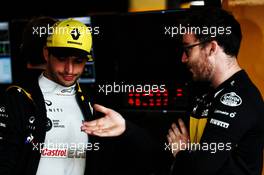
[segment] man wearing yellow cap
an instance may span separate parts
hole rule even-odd
[[[5,137],[0,144],[0,174],[25,174],[29,175],[33,174],[42,175],[52,174],[61,175],[83,175],[93,171],[88,168],[87,164],[94,168],[87,162],[95,162],[92,155],[101,149],[101,144],[97,142],[89,135],[84,131],[87,127],[83,125],[83,121],[89,121],[93,120],[93,110],[90,101],[90,96],[82,91],[77,81],[83,72],[85,64],[91,57],[92,37],[90,32],[86,25],[78,21],[71,19],[57,22],[49,31],[49,35],[47,39],[47,43],[43,50],[44,57],[47,62],[47,69],[39,76],[38,80],[19,86],[10,86],[7,90],[7,94],[8,98],[7,105],[10,111],[6,121],[3,133]],[[126,129],[126,123],[122,116],[113,110],[95,104],[94,109],[105,114],[104,121],[104,125],[100,125],[101,129],[97,132],[107,136],[108,128],[111,127],[112,136],[118,136],[124,133]],[[98,174],[95,169],[92,174]],[[87,151],[92,153],[86,156]],[[98,170],[101,165],[96,165]]]
[[[57,22],[49,32],[46,46],[43,49],[44,57],[47,62],[47,68],[36,81],[20,86],[11,86],[7,89],[8,97],[8,106],[10,109],[10,114],[6,123],[5,139],[0,147],[6,153],[1,152],[1,156],[6,158],[5,163],[1,162],[0,174],[36,174],[40,175],[49,174],[84,174],[85,168],[85,153],[87,148],[95,150],[99,149],[99,144],[88,142],[87,134],[81,132],[80,128],[83,120],[91,120],[92,114],[89,97],[82,92],[77,81],[82,73],[91,50],[92,40],[91,33],[83,23],[72,19]]]

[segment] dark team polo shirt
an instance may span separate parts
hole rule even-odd
[[[173,174],[180,174],[223,175],[227,174],[230,175],[260,175],[262,168],[262,158],[264,126],[263,127],[264,119],[264,104],[261,95],[244,70],[240,70],[218,87],[212,91],[199,97],[196,97],[189,121],[190,139],[189,149],[186,151],[180,151],[177,155]]]

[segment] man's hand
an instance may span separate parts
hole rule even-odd
[[[94,135],[102,137],[107,137],[118,136],[124,133],[126,127],[124,118],[117,112],[113,110],[97,104],[94,105],[94,110],[100,112],[104,114],[104,117],[91,121],[87,122],[85,121],[81,127],[81,130],[87,133],[88,134]]]
[[[176,155],[179,151],[184,150],[186,149],[189,142],[189,137],[188,132],[184,123],[182,120],[183,119],[178,119],[178,121],[180,129],[179,129],[175,123],[172,124],[171,129],[170,128],[168,132],[167,139],[168,141],[171,146],[172,153],[175,158],[176,156]]]

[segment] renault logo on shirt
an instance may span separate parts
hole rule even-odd
[[[61,90],[61,93],[72,93],[72,92],[74,89],[74,87],[72,87],[65,89]]]

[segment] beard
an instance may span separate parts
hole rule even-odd
[[[187,66],[188,66],[189,70],[192,72],[192,76],[194,81],[202,81],[209,82],[211,80],[213,73],[214,68],[212,64],[209,62],[208,58],[203,58],[205,59],[199,59],[195,62],[189,62]]]

